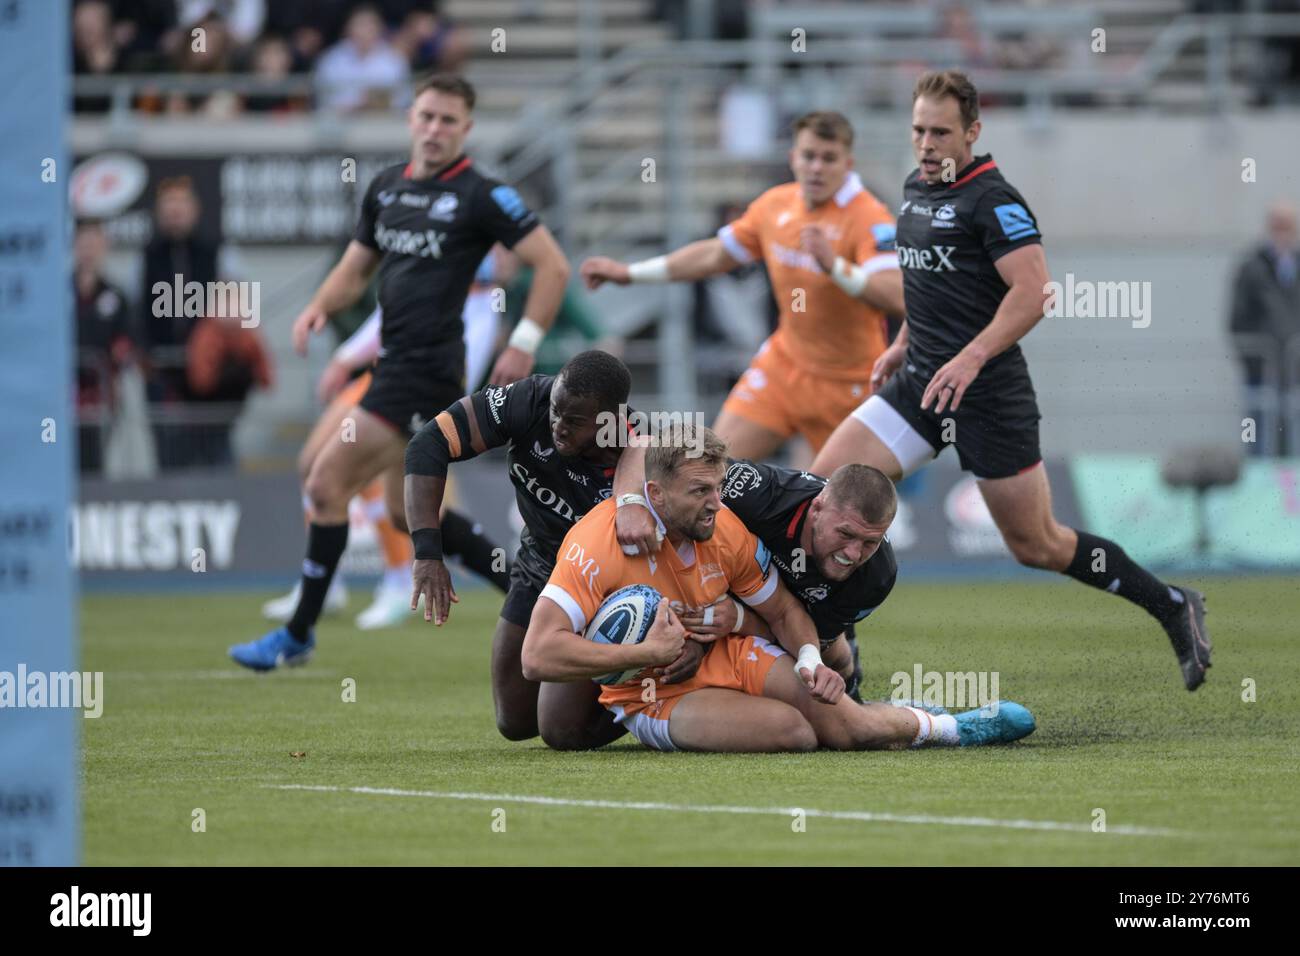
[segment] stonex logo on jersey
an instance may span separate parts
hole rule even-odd
[[[900,267],[930,272],[954,272],[958,270],[949,257],[958,249],[955,245],[936,245],[926,249],[921,249],[900,246],[897,251]]]
[[[442,244],[446,239],[446,233],[433,230],[416,231],[390,228],[377,223],[375,231],[375,240],[378,247],[386,252],[438,259],[442,258]]]

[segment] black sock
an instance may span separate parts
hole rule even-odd
[[[1063,573],[1087,585],[1116,594],[1138,605],[1162,622],[1177,612],[1182,605],[1181,595],[1176,599],[1171,588],[1132,560],[1118,544],[1083,531],[1077,531],[1078,541],[1076,551],[1070,564]]]
[[[304,561],[299,602],[292,617],[286,626],[289,632],[296,640],[305,642],[309,630],[314,626],[320,615],[333,576],[346,547],[349,527],[346,522],[338,525],[323,525],[312,522],[309,526],[307,553]]]
[[[449,509],[441,516],[440,525],[444,554],[459,556],[464,565],[499,588],[503,592],[508,591],[511,566],[510,560],[506,559],[504,549],[500,548],[485,535],[480,524],[474,523],[460,513]]]

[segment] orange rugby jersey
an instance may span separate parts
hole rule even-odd
[[[873,363],[887,346],[887,325],[883,312],[842,291],[811,255],[801,249],[800,232],[806,225],[819,225],[827,232],[834,254],[871,271],[898,267],[894,242],[894,219],[882,203],[865,189],[856,173],[850,172],[834,197],[812,210],[807,209],[797,183],[787,183],[768,190],[750,204],[743,216],[719,230],[718,236],[731,256],[744,264],[762,258],[766,265],[780,312],[779,327],[771,340],[802,370],[821,373],[833,378],[868,379]],[[802,303],[796,302],[795,289],[803,289]]]
[[[622,587],[633,584],[651,585],[667,600],[693,607],[709,605],[730,590],[748,604],[761,604],[775,592],[779,578],[771,568],[769,552],[732,511],[724,507],[716,514],[714,534],[707,542],[687,542],[680,553],[666,540],[657,555],[626,556],[617,542],[615,526],[616,503],[608,498],[573,525],[561,545],[553,572],[540,595],[556,602],[567,614],[574,632],[581,634],[607,596]],[[641,702],[640,674],[637,679],[618,686],[603,685],[600,702],[606,704]],[[657,696],[664,698],[692,689],[689,684],[660,685]]]

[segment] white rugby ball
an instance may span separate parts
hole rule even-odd
[[[661,598],[659,592],[651,586],[638,584],[623,587],[612,593],[605,599],[585,630],[584,636],[587,640],[607,644],[637,644],[643,641],[653,623]],[[599,684],[615,685],[634,679],[644,668],[638,668],[602,675],[592,680]]]

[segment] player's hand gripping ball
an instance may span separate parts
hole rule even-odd
[[[637,584],[620,588],[606,598],[587,627],[583,637],[590,641],[607,644],[641,644],[652,627],[661,599],[659,592],[650,586]],[[599,684],[619,684],[634,678],[645,668],[638,668],[603,675],[592,680]]]

